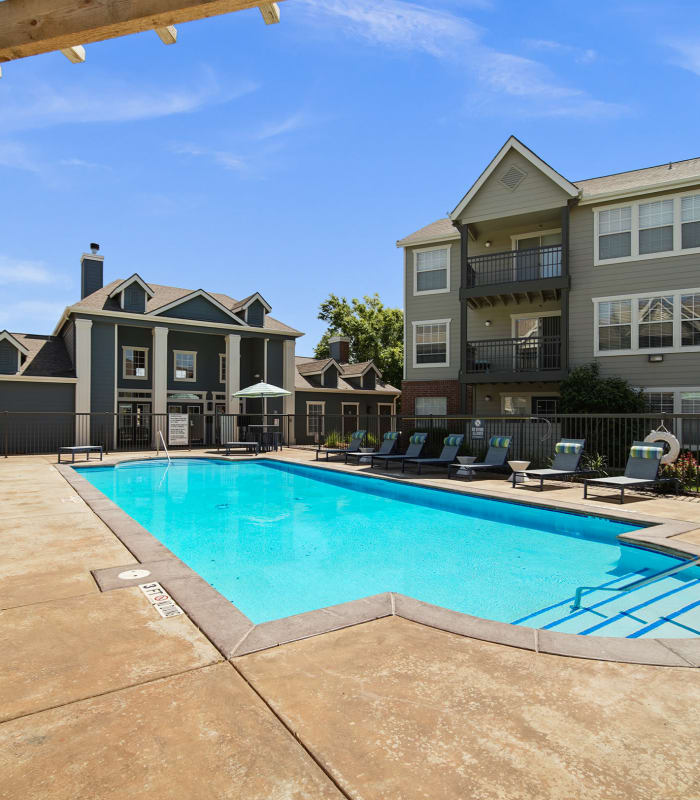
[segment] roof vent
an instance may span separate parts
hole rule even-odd
[[[525,172],[513,164],[500,178],[500,182],[510,190],[515,190],[526,176]]]

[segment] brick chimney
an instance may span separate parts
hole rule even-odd
[[[99,244],[95,243],[90,244],[91,253],[84,253],[81,258],[81,299],[82,299],[103,287],[103,265],[104,257],[98,254],[99,250]]]
[[[330,356],[341,364],[345,364],[349,362],[350,354],[350,348],[351,338],[342,336],[332,336],[329,340]]]

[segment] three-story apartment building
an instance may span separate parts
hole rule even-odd
[[[511,136],[447,219],[437,220],[396,243],[404,249],[405,363],[402,402],[405,414],[547,414],[556,411],[559,382],[577,365],[598,361],[602,375],[617,375],[644,389],[653,410],[691,413],[700,411],[700,158],[575,182],[563,177],[516,138]]]

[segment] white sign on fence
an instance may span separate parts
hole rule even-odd
[[[189,444],[189,425],[188,414],[184,413],[168,413],[168,444],[172,446]]]
[[[482,425],[483,425],[482,421],[478,419],[475,419],[472,424],[471,431],[471,439],[485,439],[485,430]]]

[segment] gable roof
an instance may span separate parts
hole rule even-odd
[[[452,239],[458,240],[460,237],[459,233],[453,224],[451,218],[444,218],[432,223],[397,241],[397,247],[414,245],[419,244],[426,244]]]
[[[512,134],[450,215],[451,220],[457,219],[497,167],[510,151],[514,150],[549,178],[571,197],[577,197],[579,193],[578,187],[565,178],[515,137]]]
[[[14,333],[9,335],[15,339],[26,356],[25,362],[21,366],[18,375],[49,377],[75,377],[74,368],[62,337],[18,333]]]
[[[0,331],[0,341],[7,341],[19,351],[25,357],[29,355],[29,352],[27,348],[17,337],[17,335],[12,335],[8,330]]]
[[[199,289],[191,292],[162,306],[153,309],[150,313],[155,315],[159,315],[165,312],[199,297],[202,297],[212,304],[239,324],[245,325],[245,321],[239,317],[229,308],[203,289]]]
[[[264,307],[267,313],[271,312],[271,307],[263,297],[257,291],[237,303],[232,310],[238,312],[247,308],[257,299]]]
[[[134,274],[115,287],[108,297],[113,298],[117,296],[129,286],[133,283],[138,283],[143,289],[148,297],[153,297],[154,293],[153,289],[136,273]]]
[[[700,158],[692,158],[683,161],[667,163],[660,165],[583,180],[575,182],[582,192],[581,202],[585,203],[603,199],[609,196],[615,197],[644,192],[648,190],[657,191],[669,188],[700,183]]]
[[[117,297],[110,297],[116,287],[123,283],[124,279],[119,278],[68,307],[55,329],[54,334],[59,331],[68,313],[72,311],[84,312],[97,311],[112,311],[116,313],[122,313]],[[182,299],[193,294],[193,290],[183,288],[154,284],[149,284],[154,294],[147,298],[145,315],[152,314],[166,305]],[[265,315],[263,328],[289,334],[301,335],[301,332],[268,315]],[[205,292],[209,297],[215,299],[229,311],[233,312],[234,307],[240,302],[225,294],[212,292]],[[245,325],[243,321],[239,324]]]
[[[339,364],[332,358],[324,359],[296,356],[295,361],[296,365],[295,388],[299,390],[329,390],[329,388],[313,382],[309,379],[322,373],[332,364],[336,366],[339,372],[337,386],[330,391],[346,391],[350,393],[364,393],[374,391],[349,382],[351,379],[361,377],[372,368],[377,374],[375,390],[380,392],[400,394],[400,390],[381,379],[381,373],[372,360],[364,362],[351,364]]]

